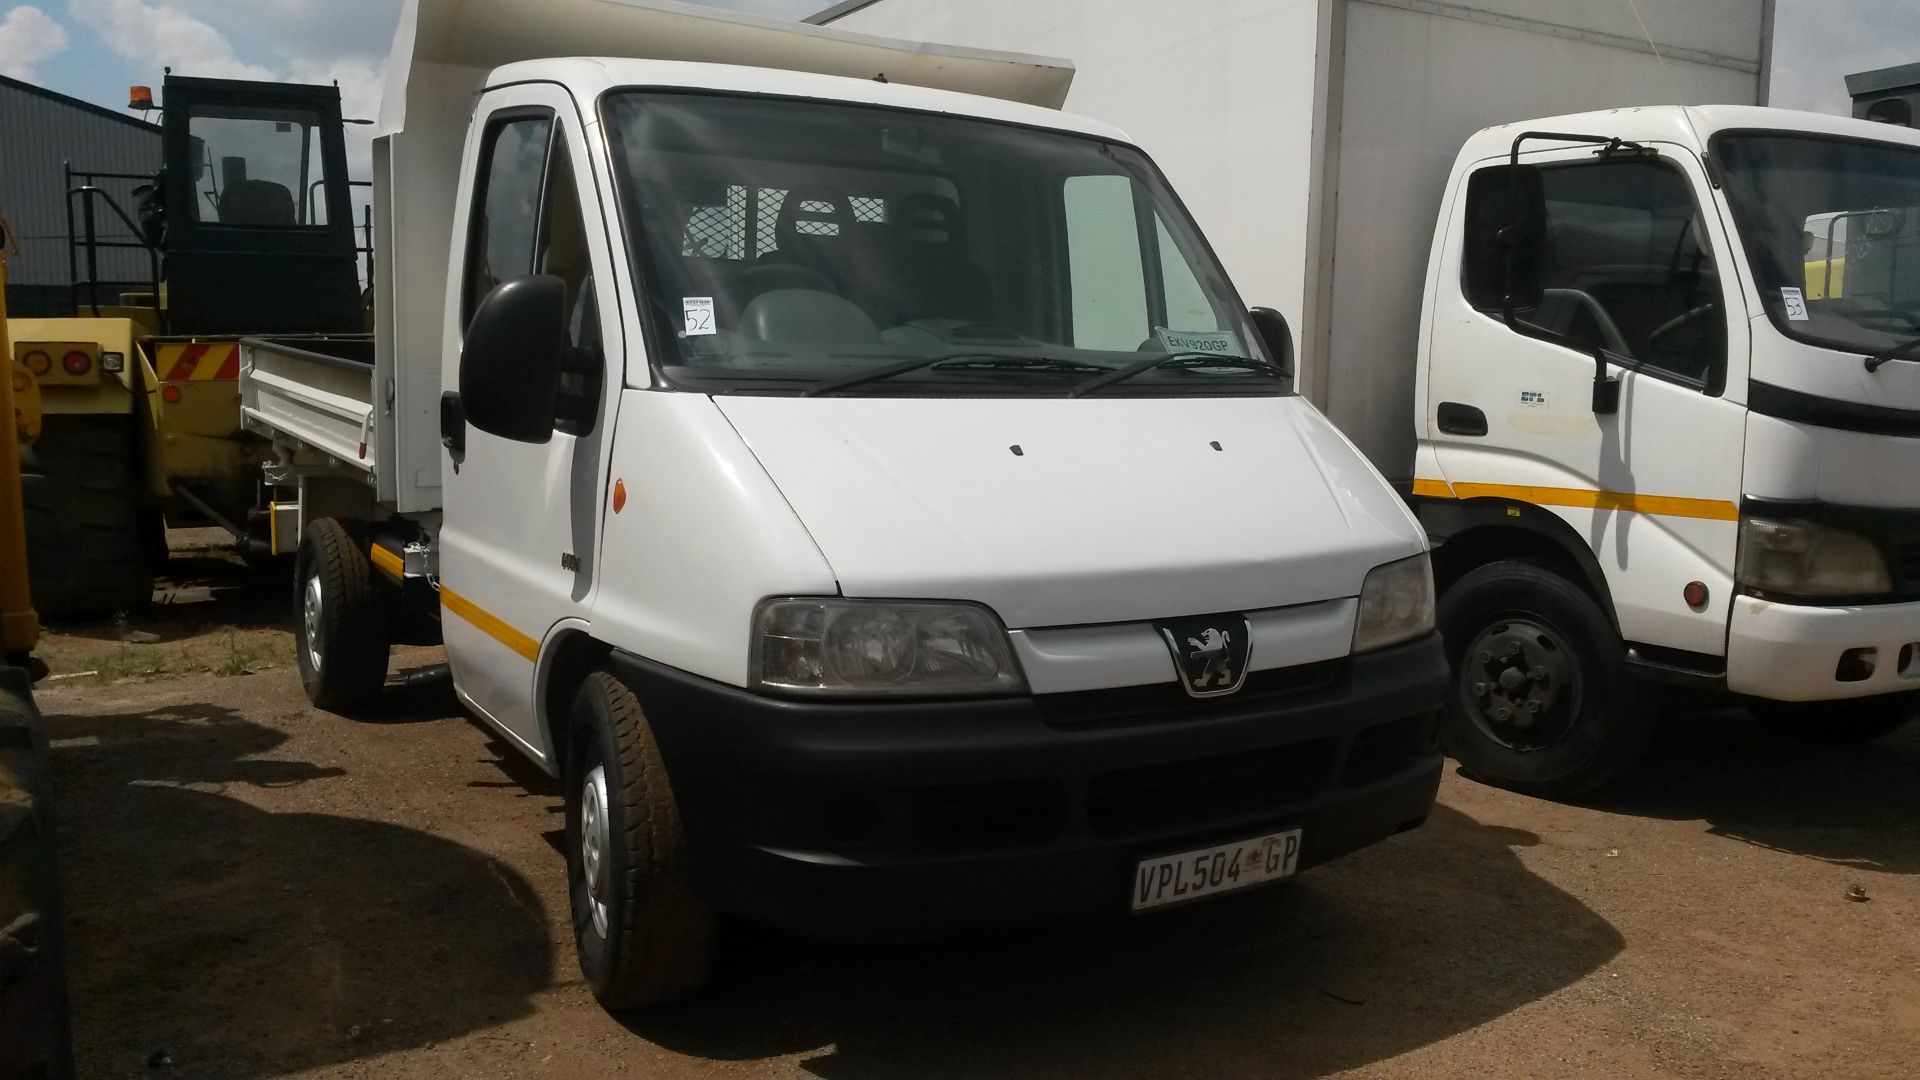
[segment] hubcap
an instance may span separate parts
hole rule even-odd
[[[607,896],[611,857],[611,835],[608,820],[608,798],[604,767],[597,764],[585,777],[580,800],[580,849],[583,884],[595,932],[604,939],[608,932]]]
[[[1474,638],[1460,666],[1460,694],[1467,713],[1487,736],[1507,748],[1523,752],[1547,749],[1567,737],[1579,712],[1582,688],[1579,667],[1550,627],[1527,618],[1494,621]]]
[[[320,578],[317,574],[308,579],[303,594],[303,619],[304,645],[311,668],[316,672],[322,669],[322,656],[320,644],[322,620],[322,590]]]

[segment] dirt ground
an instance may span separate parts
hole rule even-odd
[[[380,716],[353,722],[307,708],[292,664],[286,581],[207,556],[181,561],[157,608],[118,625],[55,628],[42,651],[57,675],[37,692],[50,721],[71,929],[77,1050],[81,1077],[812,1076],[841,1080],[918,1077],[1415,1076],[1915,1076],[1920,1037],[1920,729],[1869,747],[1823,752],[1769,738],[1731,712],[1670,723],[1649,765],[1624,788],[1590,807],[1545,804],[1448,776],[1429,825],[1270,891],[1130,921],[1022,928],[921,945],[847,949],[731,927],[715,988],[695,1005],[619,1019],[600,1011],[578,979],[568,930],[557,789],[461,713],[446,690],[393,690]],[[431,665],[435,650],[410,650],[393,671]]]

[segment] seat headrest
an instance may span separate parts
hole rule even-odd
[[[904,239],[917,243],[943,245],[958,250],[964,248],[966,235],[964,213],[955,199],[937,193],[921,192],[907,196],[901,200],[892,224]]]
[[[789,250],[795,246],[795,241],[841,236],[854,219],[848,197],[843,193],[821,185],[798,185],[788,191],[780,207],[775,226],[776,243],[781,250]]]

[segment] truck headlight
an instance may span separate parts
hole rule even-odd
[[[1432,631],[1435,624],[1435,594],[1430,560],[1426,553],[1376,567],[1365,577],[1361,592],[1351,651],[1357,653],[1383,648],[1422,636]]]
[[[1884,557],[1874,541],[1860,534],[1804,520],[1741,519],[1735,574],[1737,583],[1756,592],[1798,597],[1868,596],[1892,592],[1892,583]]]
[[[769,599],[756,611],[749,675],[758,687],[789,692],[915,696],[969,696],[1023,693],[1027,685],[1011,653],[1006,632],[992,613],[975,605],[824,599]]]

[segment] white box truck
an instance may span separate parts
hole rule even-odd
[[[1678,686],[1745,701],[1761,718],[1822,739],[1884,736],[1912,714],[1920,675],[1920,375],[1910,343],[1920,328],[1920,144],[1904,129],[1763,108],[1772,4],[1710,0],[1600,4],[1503,0],[1310,0],[1300,3],[1034,0],[871,0],[840,5],[817,22],[986,47],[1007,43],[1073,56],[1080,69],[1068,105],[1150,138],[1238,281],[1260,283],[1303,329],[1303,376],[1311,397],[1406,491],[1431,538],[1455,683],[1442,724],[1446,743],[1474,775],[1539,794],[1575,794],[1615,778],[1641,751],[1656,711],[1641,689]]]
[[[825,934],[900,935],[1003,920],[1150,911],[1281,878],[1421,823],[1439,784],[1435,722],[1446,679],[1424,537],[1407,506],[1349,442],[1291,389],[1292,342],[1280,315],[1246,306],[1150,158],[1117,130],[1058,111],[1073,74],[1062,62],[896,41],[669,4],[579,0],[410,0],[401,18],[376,145],[375,343],[249,339],[241,366],[245,423],[274,443],[276,546],[298,546],[299,665],[314,702],[345,709],[379,693],[392,640],[443,640],[459,700],[564,785],[571,904],[584,974],[609,1006],[657,1003],[692,991],[707,973],[716,911]]]

